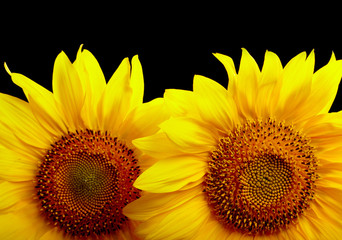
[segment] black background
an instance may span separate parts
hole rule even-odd
[[[283,66],[294,56],[303,51],[310,53],[314,48],[316,55],[316,70],[325,65],[334,51],[337,59],[342,59],[342,44],[339,31],[316,24],[308,25],[308,21],[296,22],[291,27],[288,23],[276,24],[270,19],[264,22],[255,22],[251,21],[240,25],[227,21],[217,25],[215,21],[207,22],[202,18],[201,22],[197,24],[197,19],[192,19],[190,24],[171,21],[161,26],[158,25],[158,19],[153,19],[150,23],[135,21],[131,24],[129,19],[113,20],[105,25],[84,23],[81,19],[70,21],[67,25],[57,22],[52,25],[45,26],[43,21],[16,24],[4,26],[0,42],[0,92],[13,95],[25,99],[21,89],[13,84],[9,76],[1,65],[6,62],[12,72],[22,73],[51,91],[53,65],[56,57],[61,51],[65,51],[71,61],[75,60],[78,48],[82,44],[95,55],[108,81],[111,76],[124,57],[132,58],[137,53],[143,67],[145,83],[145,102],[157,97],[162,97],[165,89],[172,88],[192,90],[193,75],[198,74],[214,79],[226,87],[228,82],[227,75],[223,66],[212,54],[216,52],[231,56],[234,60],[237,70],[240,60],[242,47],[247,49],[257,62],[261,70],[266,49],[275,52],[281,59]],[[337,111],[342,110],[342,89],[340,89],[331,111]],[[123,20],[126,24],[122,25]]]

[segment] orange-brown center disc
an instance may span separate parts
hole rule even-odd
[[[317,172],[317,159],[314,154],[314,149],[310,144],[310,140],[300,132],[294,130],[292,126],[269,119],[265,121],[248,121],[230,133],[225,137],[221,138],[217,147],[211,154],[208,169],[203,186],[207,196],[209,206],[215,216],[226,228],[250,234],[271,234],[280,230],[290,224],[295,223],[297,218],[308,208],[310,201],[314,198],[315,182],[318,177]]]
[[[133,187],[133,183],[140,173],[140,169],[134,156],[134,152],[118,139],[110,136],[107,132],[103,133],[99,131],[96,132],[89,130],[77,131],[62,137],[59,141],[55,142],[47,152],[40,166],[36,177],[37,183],[36,188],[42,214],[47,218],[50,223],[57,226],[68,235],[80,237],[85,236],[92,236],[104,234],[109,234],[121,228],[127,219],[122,213],[123,207],[134,200],[140,197],[139,191]]]

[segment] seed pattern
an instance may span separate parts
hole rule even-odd
[[[128,148],[122,141],[106,132],[94,131],[88,129],[70,133],[54,143],[48,151],[40,164],[36,179],[36,189],[41,213],[47,218],[49,223],[56,226],[66,234],[71,236],[80,238],[90,236],[95,238],[103,234],[110,234],[120,229],[127,219],[122,213],[122,208],[132,201],[140,197],[140,192],[132,186],[140,171],[133,150]]]
[[[271,234],[280,230],[290,224],[295,223],[299,216],[309,207],[310,201],[314,198],[315,188],[315,182],[318,178],[317,171],[317,159],[314,154],[314,147],[310,145],[310,139],[306,137],[300,132],[295,130],[293,126],[271,119],[264,121],[248,121],[231,132],[227,136],[220,139],[216,149],[211,153],[203,187],[208,199],[208,203],[213,213],[220,222],[227,228],[254,235]]]

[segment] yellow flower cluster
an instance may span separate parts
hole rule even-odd
[[[0,92],[0,239],[83,239],[211,239],[261,239],[331,240],[339,239],[342,233],[342,112],[329,112],[336,95],[342,75],[342,60],[336,60],[334,53],[326,65],[315,72],[315,55],[313,51],[307,56],[305,52],[298,54],[284,66],[274,52],[266,51],[261,71],[251,55],[243,48],[238,72],[232,59],[224,54],[213,54],[226,68],[229,79],[227,88],[204,76],[194,75],[193,91],[167,89],[163,97],[143,103],[144,87],[143,72],[138,56],[123,60],[111,78],[107,82],[95,57],[81,46],[73,63],[63,51],[58,55],[54,65],[51,92],[25,76],[11,71],[5,63],[5,68],[14,83],[23,89],[27,102]]]

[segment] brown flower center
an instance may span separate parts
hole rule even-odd
[[[248,121],[230,133],[225,137],[221,138],[217,147],[211,154],[208,169],[203,186],[207,196],[209,206],[218,220],[227,228],[250,234],[270,234],[278,231],[291,223],[295,223],[297,219],[309,205],[314,196],[315,182],[318,177],[317,172],[317,159],[314,154],[314,149],[310,144],[310,139],[306,137],[299,131],[295,131],[292,125],[286,125],[282,122],[269,119],[265,121]]]
[[[40,204],[40,210],[50,223],[57,226],[67,234],[80,237],[85,236],[92,236],[104,234],[109,234],[121,228],[127,219],[122,212],[123,207],[134,200],[140,197],[139,191],[133,187],[133,183],[140,173],[140,169],[134,156],[134,152],[118,139],[110,136],[107,132],[103,133],[99,131],[96,132],[89,130],[77,131],[64,136],[49,149],[40,165],[36,178],[37,182],[36,186],[37,194]]]

